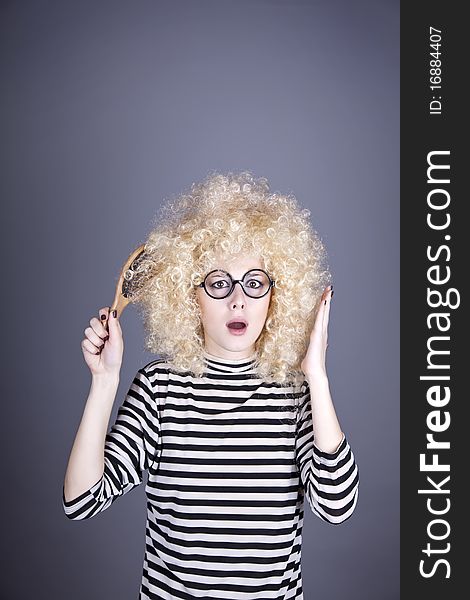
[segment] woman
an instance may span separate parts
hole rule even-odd
[[[145,275],[135,298],[141,308],[147,332],[146,348],[161,356],[139,369],[109,433],[105,433],[119,381],[123,344],[119,320],[104,307],[90,320],[81,348],[92,375],[92,386],[67,467],[63,495],[64,511],[69,518],[79,520],[96,515],[142,482],[143,471],[148,471],[146,544],[140,598],[151,599],[201,598],[208,599],[302,598],[301,555],[304,495],[314,514],[333,525],[349,519],[357,503],[358,471],[351,448],[340,427],[330,395],[325,361],[330,304],[333,293],[323,244],[311,226],[308,210],[300,210],[294,197],[270,193],[267,181],[243,172],[237,175],[214,173],[165,206],[146,242],[146,259],[140,265]],[[109,321],[109,338],[104,325]]]

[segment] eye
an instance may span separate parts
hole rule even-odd
[[[254,289],[258,289],[258,288],[263,286],[263,284],[262,282],[255,279],[250,279],[246,282],[246,286]]]
[[[228,281],[224,279],[222,279],[220,280],[212,282],[210,287],[212,287],[216,289],[221,289],[225,287],[228,287],[229,285]],[[222,285],[217,285],[220,284]]]

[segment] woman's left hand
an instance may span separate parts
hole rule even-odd
[[[330,284],[324,291],[322,295],[320,304],[310,336],[309,345],[305,356],[300,365],[303,372],[307,377],[321,372],[326,373],[326,350],[328,346],[327,340],[328,336],[328,324],[329,320],[330,304],[333,293],[333,288]]]

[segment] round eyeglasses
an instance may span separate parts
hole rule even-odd
[[[241,280],[234,280],[228,272],[218,269],[208,273],[202,283],[196,287],[203,287],[206,293],[211,297],[217,299],[222,299],[231,295],[236,283],[240,284],[245,294],[250,297],[255,298],[260,298],[266,295],[272,287],[275,287],[275,283],[265,271],[260,269],[254,269],[247,271]]]

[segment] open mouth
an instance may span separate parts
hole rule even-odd
[[[226,324],[231,333],[236,334],[240,334],[246,331],[248,325],[246,321],[242,319],[233,319]]]

